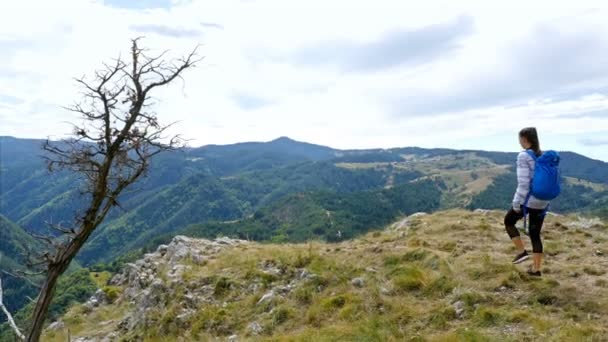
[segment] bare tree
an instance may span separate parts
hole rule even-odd
[[[82,77],[76,80],[83,90],[81,101],[66,108],[82,117],[84,123],[74,126],[74,137],[60,142],[46,141],[43,148],[47,152],[45,157],[49,171],[68,170],[82,176],[84,186],[80,194],[86,196],[85,208],[78,213],[73,227],[52,226],[61,234],[53,237],[39,237],[48,243],[49,250],[38,257],[38,261],[30,264],[44,269],[45,278],[36,301],[27,333],[21,333],[6,309],[11,326],[18,336],[29,342],[39,340],[57,282],[89,237],[102,222],[112,207],[119,206],[119,195],[148,170],[152,157],[161,152],[178,149],[184,146],[185,142],[180,136],[164,136],[171,125],[161,125],[155,113],[151,111],[151,92],[156,88],[164,86],[181,77],[183,72],[201,60],[197,55],[197,47],[188,55],[176,60],[166,61],[164,53],[154,56],[148,56],[147,51],[139,47],[138,39],[133,39],[129,58],[126,62],[120,57],[109,64],[103,64],[103,68],[95,72],[91,80]]]
[[[3,294],[2,281],[0,277],[0,308],[4,313],[7,317],[9,326],[15,331],[15,333],[19,339],[25,339],[25,337],[21,332],[17,326],[12,316],[4,304],[3,299]],[[1,260],[2,255],[0,253],[0,262]]]

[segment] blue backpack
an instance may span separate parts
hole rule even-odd
[[[531,196],[541,200],[554,200],[561,192],[559,167],[560,157],[558,152],[551,150],[545,152],[538,158],[532,149],[525,151],[532,157],[535,162],[535,169],[533,177],[530,184],[530,190],[527,196],[523,207],[524,221],[524,229],[527,234],[527,207],[528,201]],[[549,207],[547,207],[542,215],[544,215],[548,212]]]
[[[545,152],[539,157],[531,150],[526,151],[535,161],[535,169],[533,177],[530,184],[530,191],[528,197],[531,195],[540,200],[554,200],[561,192],[559,167],[560,157],[558,152],[550,150]]]

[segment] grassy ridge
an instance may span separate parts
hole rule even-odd
[[[228,249],[203,265],[186,261],[183,282],[169,283],[171,296],[147,314],[149,326],[122,334],[123,340],[166,341],[196,341],[220,339],[236,334],[241,341],[398,341],[407,339],[421,341],[581,341],[602,340],[608,333],[608,283],[605,278],[605,270],[608,265],[608,227],[599,223],[585,230],[578,228],[576,217],[548,217],[544,232],[547,258],[542,279],[529,278],[525,273],[525,265],[514,266],[509,263],[514,251],[502,226],[502,212],[478,213],[456,210],[403,220],[382,231],[371,232],[360,238],[335,244],[312,242],[300,244],[248,244]],[[116,324],[133,310],[129,303],[119,299],[86,315],[77,305],[64,317],[67,327],[78,336],[101,336],[117,329]],[[209,284],[214,290],[213,299],[196,308],[193,315],[184,320],[176,318],[186,307],[192,309],[187,300],[190,284]],[[260,298],[270,290],[294,283],[294,289],[260,304]],[[66,337],[63,331],[47,332],[45,341],[63,341]],[[254,321],[259,327],[257,333],[252,332],[251,325]],[[301,278],[303,268],[312,276]],[[281,273],[268,273],[268,265]]]

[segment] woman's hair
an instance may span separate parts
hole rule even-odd
[[[536,155],[541,155],[542,153],[540,149],[540,145],[538,135],[535,127],[525,127],[527,128],[523,128],[519,133],[519,136],[525,138],[531,145],[530,149],[534,151]]]

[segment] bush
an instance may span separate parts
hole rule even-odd
[[[214,295],[217,296],[222,296],[226,294],[230,289],[231,285],[232,287],[232,282],[227,278],[225,277],[221,277],[216,281],[214,289]]]
[[[475,312],[474,317],[474,321],[479,325],[485,327],[496,326],[500,324],[505,320],[501,313],[497,310],[493,308],[485,307],[479,307]]]
[[[416,267],[403,267],[395,270],[396,276],[393,280],[393,283],[396,291],[401,293],[406,292],[417,291],[421,290],[425,287],[426,281],[425,275],[423,271]]]
[[[122,291],[119,287],[113,286],[106,286],[102,288],[102,289],[105,294],[107,298],[109,303],[112,303],[121,295]]]
[[[430,295],[437,295],[444,296],[452,292],[452,291],[456,285],[452,279],[444,275],[437,278],[430,283],[425,289],[425,294]]]
[[[283,306],[279,307],[275,310],[274,311],[272,315],[272,321],[273,325],[279,325],[285,322],[293,315],[291,309]]]
[[[327,299],[323,302],[323,306],[327,309],[330,309],[341,308],[345,305],[347,301],[346,297],[342,295],[338,295]]]
[[[313,292],[311,288],[309,287],[299,287],[294,291],[294,295],[296,300],[299,304],[303,304],[307,305],[311,303],[312,301]]]

